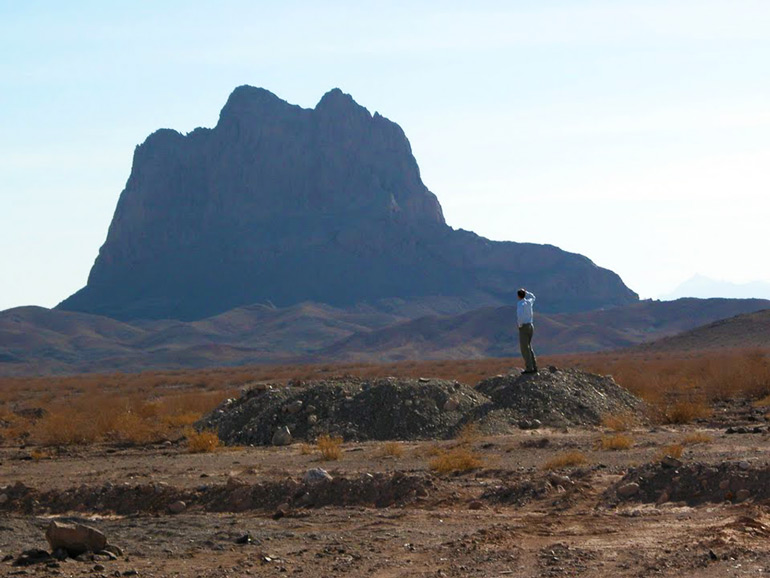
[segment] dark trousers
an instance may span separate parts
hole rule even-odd
[[[531,371],[537,370],[537,362],[535,353],[531,346],[534,330],[533,324],[527,323],[519,327],[519,337],[521,353],[526,365],[526,370]]]

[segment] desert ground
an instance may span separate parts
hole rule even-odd
[[[330,443],[326,446],[306,439],[282,447],[192,447],[191,407],[205,399],[210,408],[248,381],[265,375],[234,373],[136,377],[74,377],[58,380],[3,382],[4,436],[0,459],[0,574],[42,576],[241,576],[245,575],[450,576],[760,576],[770,572],[770,445],[768,355],[751,350],[710,365],[714,357],[627,359],[620,355],[589,359],[594,369],[614,369],[616,380],[646,401],[650,409],[641,419],[606,415],[599,425],[518,429],[496,436],[467,426],[451,439]],[[123,553],[115,558],[102,554],[19,565],[21,553],[34,548],[49,550],[44,531],[52,519],[76,521],[96,527]],[[133,404],[153,402],[156,413],[133,411],[158,422],[163,400],[175,400],[175,413],[162,416],[167,429],[150,431],[123,415],[122,430],[114,421],[108,434],[77,438],[54,418],[66,411],[68,422],[87,428],[76,408],[91,408],[90,424],[109,412],[100,391],[120,406],[110,388],[119,382]],[[488,363],[367,367],[360,372],[463,375],[470,384],[474,375],[491,375],[516,362],[500,360]],[[335,367],[294,369],[304,379]],[[329,476],[316,482],[307,473],[321,467]],[[575,360],[561,358],[551,362],[567,365]],[[273,367],[273,380],[286,379]]]

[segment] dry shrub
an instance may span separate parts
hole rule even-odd
[[[461,446],[465,445],[466,446],[476,442],[480,439],[481,433],[477,424],[473,423],[466,423],[460,429],[456,437],[457,445]]]
[[[682,439],[681,444],[684,446],[689,445],[693,445],[707,443],[711,443],[714,438],[710,435],[703,432],[695,432],[688,434]]]
[[[319,436],[317,443],[317,447],[321,454],[322,461],[334,461],[339,460],[342,456],[342,450],[341,445],[343,441],[341,437],[333,437],[327,434]]]
[[[174,429],[185,428],[192,425],[202,417],[202,415],[198,413],[188,412],[186,413],[171,415],[166,415],[162,417],[162,423],[169,427]]]
[[[688,424],[696,419],[709,417],[712,413],[711,409],[702,401],[692,400],[680,400],[667,405],[661,408],[661,415],[663,423],[668,424]]]
[[[384,443],[378,450],[378,455],[382,456],[393,457],[397,458],[402,456],[404,452],[402,445],[398,442],[394,441],[390,441]]]
[[[191,453],[209,453],[214,451],[221,446],[221,442],[216,432],[209,430],[203,430],[199,432],[189,427],[185,432],[188,451]]]
[[[599,441],[599,449],[616,451],[629,449],[633,444],[632,438],[623,434],[618,434],[610,436],[602,436]]]
[[[98,421],[83,413],[72,409],[65,409],[55,412],[50,412],[37,423],[33,435],[39,443],[45,446],[56,446],[90,444],[98,440],[101,434]]]
[[[623,413],[611,414],[606,414],[601,417],[601,425],[606,428],[616,432],[624,432],[630,430],[635,424],[635,418],[630,412],[621,412]]]
[[[106,437],[118,442],[123,443],[142,445],[158,441],[164,439],[165,429],[153,420],[143,417],[130,411],[116,415],[112,421],[112,429]]]
[[[436,444],[431,444],[422,450],[422,453],[428,457],[435,457],[440,455],[446,451]]]
[[[308,455],[312,454],[313,450],[314,449],[312,445],[306,443],[303,443],[299,444],[299,451],[301,455]]]
[[[32,450],[29,454],[31,458],[35,461],[39,461],[43,459],[48,459],[52,456],[47,452],[43,450],[37,448]]]
[[[656,459],[662,459],[666,457],[679,458],[682,456],[685,447],[681,444],[671,444],[660,449],[656,455]]]
[[[457,447],[447,451],[443,451],[429,462],[430,469],[439,473],[464,472],[479,468],[483,463],[479,456],[465,448]]]
[[[577,451],[571,451],[556,456],[543,464],[542,468],[547,470],[558,469],[586,464],[588,460],[584,453]]]

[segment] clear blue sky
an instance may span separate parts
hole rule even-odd
[[[175,1],[0,1],[0,309],[29,304],[52,306],[84,285],[130,171],[133,148],[162,126],[185,132],[214,125],[230,91],[241,83],[265,87],[289,102],[312,108],[332,86],[351,94],[362,105],[400,124],[409,138],[426,184],[439,197],[449,224],[495,239],[547,243],[582,254],[617,273],[645,298],[662,294],[696,273],[735,282],[770,279],[768,224],[770,211],[770,2],[766,0],[621,0],[429,2]]]

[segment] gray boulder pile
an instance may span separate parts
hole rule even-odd
[[[522,375],[518,372],[485,380],[474,388],[452,381],[433,379],[384,378],[371,380],[349,377],[301,383],[277,384],[258,384],[244,389],[240,398],[227,400],[197,424],[198,428],[215,430],[224,442],[231,445],[286,445],[295,441],[311,441],[323,434],[341,437],[345,440],[409,440],[450,438],[465,424],[474,423],[485,433],[504,433],[514,428],[536,428],[541,426],[598,425],[605,414],[630,413],[641,414],[644,404],[609,378],[579,371],[553,369],[537,375]]]

